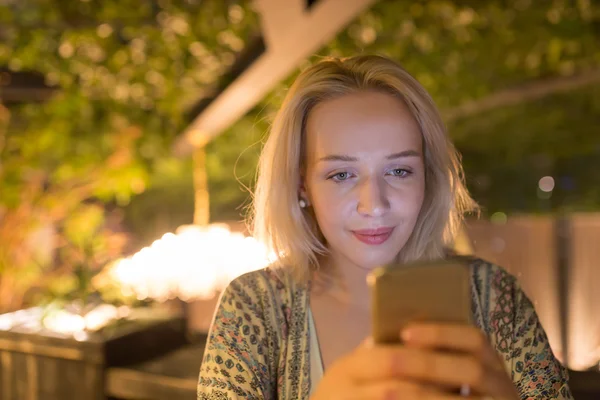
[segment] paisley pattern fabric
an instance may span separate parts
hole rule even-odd
[[[310,348],[309,309],[309,292],[307,286],[298,284],[285,271],[265,269],[246,274],[234,280],[222,294],[213,321],[203,359],[198,384],[198,400],[261,399],[308,399],[311,391],[311,352],[319,352],[318,348]],[[472,257],[470,261],[473,321],[483,331],[502,357],[522,400],[558,399],[571,400],[567,372],[555,358],[533,306],[518,285],[515,278],[499,267]]]

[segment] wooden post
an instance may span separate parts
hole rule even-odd
[[[209,209],[210,201],[208,189],[208,180],[206,170],[206,156],[204,147],[199,147],[194,150],[193,159],[193,175],[195,204],[194,209],[194,225],[204,226],[209,224],[210,218],[210,211]]]
[[[564,215],[559,215],[555,221],[556,249],[556,255],[558,271],[560,315],[562,360],[564,366],[569,368],[569,315],[568,311],[569,305],[569,287],[570,273],[569,269],[571,260],[570,253],[571,247],[570,243],[571,233],[571,224],[568,216]]]

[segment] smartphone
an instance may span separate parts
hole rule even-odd
[[[400,332],[410,322],[428,322],[472,324],[471,295],[471,275],[469,263],[463,260],[455,259],[444,259],[444,260],[392,265],[377,268],[370,272],[367,279],[371,294],[372,326],[372,335],[375,343],[386,344],[401,343]]]

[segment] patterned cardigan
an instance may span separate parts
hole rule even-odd
[[[275,400],[308,399],[311,390],[310,373],[310,339],[308,316],[309,295],[307,285],[298,285],[286,271],[266,269],[245,274],[234,280],[222,294],[212,323],[201,367],[198,385],[198,400],[260,399]],[[471,268],[472,312],[475,323],[487,336],[503,359],[522,400],[534,400],[551,399],[572,400],[566,371],[555,358],[532,304],[520,288],[515,278],[499,267],[472,257]]]

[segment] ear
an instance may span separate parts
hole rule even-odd
[[[301,199],[305,201],[306,205],[310,205],[310,203],[308,193],[306,187],[304,183],[304,177],[302,176],[301,175],[298,187],[298,197],[299,201]]]

